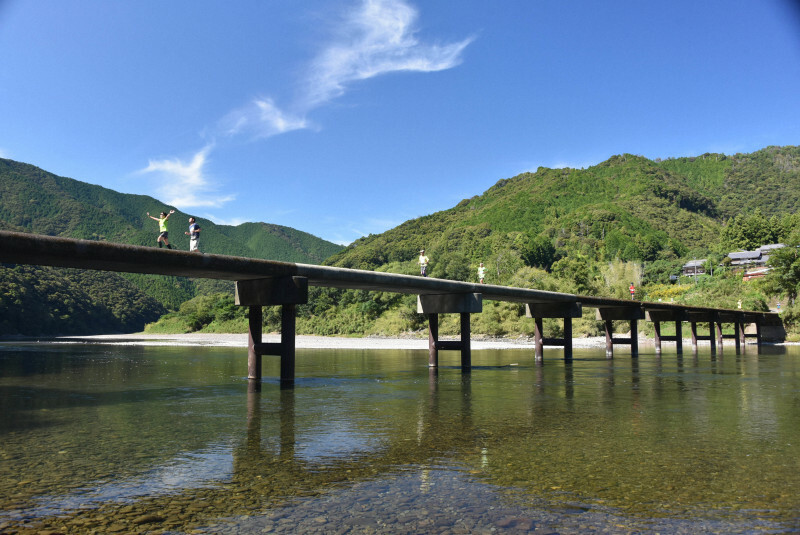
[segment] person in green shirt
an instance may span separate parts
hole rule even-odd
[[[161,248],[162,244],[167,246],[168,249],[172,249],[172,248],[168,241],[168,225],[167,221],[172,214],[176,211],[171,209],[169,213],[161,212],[160,217],[151,216],[149,212],[147,212],[147,216],[154,220],[158,221],[159,225],[159,231],[160,233],[157,239],[158,246]]]

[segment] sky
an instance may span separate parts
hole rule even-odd
[[[123,192],[148,195],[188,213],[222,224],[265,222],[291,227],[343,245],[452,206],[485,191],[500,180],[542,167],[590,167],[622,152],[660,158],[755,151],[770,145],[800,145],[800,2],[793,0],[672,0],[666,3],[637,0],[460,0],[456,2],[401,0],[0,0],[0,157],[30,163],[49,172]]]

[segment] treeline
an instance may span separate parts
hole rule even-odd
[[[155,321],[166,312],[165,307],[122,277],[112,273],[42,267],[0,264],[0,335],[26,335],[89,334],[137,332],[143,330],[146,323]]]

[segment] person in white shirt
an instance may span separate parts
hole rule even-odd
[[[420,267],[420,273],[422,277],[427,277],[427,267],[429,262],[429,258],[425,254],[425,250],[421,248],[418,262]]]

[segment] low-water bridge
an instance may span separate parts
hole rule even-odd
[[[248,373],[252,388],[259,389],[262,375],[261,355],[280,355],[281,385],[292,385],[295,374],[295,321],[297,304],[308,303],[308,285],[418,295],[418,312],[426,315],[429,323],[429,366],[438,367],[438,350],[460,350],[463,371],[471,367],[470,332],[470,314],[482,312],[482,300],[504,301],[524,304],[527,316],[534,320],[534,358],[541,362],[545,345],[563,347],[564,359],[572,359],[572,319],[582,317],[583,307],[596,308],[596,318],[605,323],[606,355],[611,359],[616,345],[630,346],[631,356],[638,357],[638,321],[644,319],[654,323],[656,352],[661,353],[662,341],[675,342],[678,354],[683,352],[682,325],[689,322],[693,351],[700,340],[709,341],[712,352],[727,338],[733,338],[737,350],[751,336],[760,345],[765,339],[782,341],[785,334],[778,314],[598,297],[369,271],[181,251],[97,241],[72,239],[6,231],[0,231],[0,262],[227,280],[235,281],[237,305],[249,307]],[[262,343],[262,306],[282,306],[281,342]],[[438,340],[438,314],[460,313],[460,340]],[[543,318],[556,318],[563,321],[563,338],[546,338],[543,331]],[[616,319],[629,322],[631,336],[623,338],[614,336],[612,324]],[[666,322],[674,323],[676,335],[661,336],[661,325]],[[733,324],[734,335],[723,335],[722,324]],[[708,335],[698,335],[697,324],[708,325]],[[754,333],[744,334],[747,325],[754,325]]]

